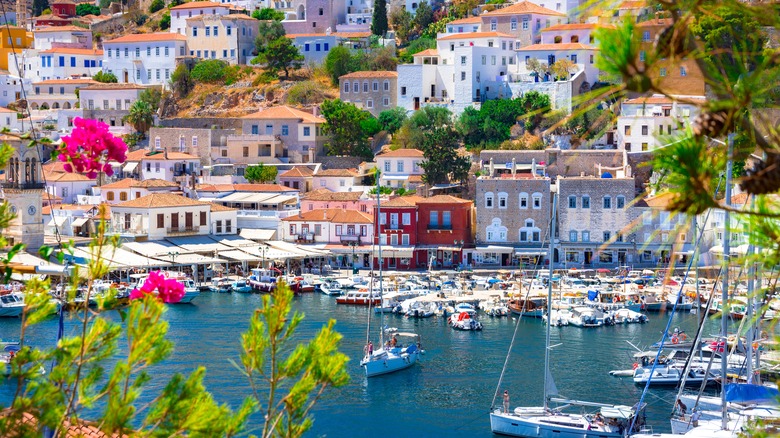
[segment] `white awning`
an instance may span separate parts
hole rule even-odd
[[[84,225],[84,224],[90,219],[85,217],[82,217],[74,219],[71,225],[74,227],[80,227]]]
[[[175,256],[171,256],[168,260],[172,260],[174,265],[182,265],[199,264],[197,265],[220,263],[226,263],[227,261],[223,259],[197,254],[188,253],[180,254]],[[165,260],[166,256],[157,256]]]
[[[548,251],[544,250],[524,249],[518,249],[516,250],[515,251],[515,255],[520,256],[542,256],[548,254]]]
[[[275,240],[277,231],[268,229],[251,229],[245,228],[241,229],[240,236],[243,238],[252,240],[257,241],[262,241]]]
[[[299,254],[302,257],[316,257],[330,255],[330,251],[321,249],[316,249],[312,247],[303,246],[283,241],[269,241],[265,243],[269,246],[286,252]]]
[[[208,236],[214,241],[221,244],[232,248],[247,247],[255,247],[259,244],[253,241],[245,239],[241,237],[233,235],[227,235],[223,236]]]
[[[217,253],[221,257],[236,261],[256,261],[261,260],[261,258],[238,249],[234,249],[236,250],[222,251]]]
[[[136,267],[141,268],[171,266],[169,262],[146,257],[124,250],[121,248],[105,247],[99,252],[97,248],[81,247],[77,247],[73,249],[75,258],[76,256],[85,260],[95,260],[100,256],[112,269],[132,268]]]
[[[123,168],[123,172],[130,173],[131,173],[136,169],[139,164],[139,162],[128,162]]]
[[[178,237],[165,238],[171,243],[186,250],[186,252],[203,253],[212,253],[215,251],[225,251],[232,248],[212,240],[209,236],[203,235],[200,236]]]
[[[67,216],[55,216],[47,223],[46,227],[54,227],[56,223],[57,228],[58,227],[63,227],[68,218]]]
[[[179,253],[181,254],[189,252],[166,241],[149,241],[145,242],[124,242],[121,248],[129,250],[147,257],[159,257],[164,256],[170,253]]]
[[[300,253],[294,252],[290,252],[267,246],[266,244],[261,246],[249,247],[241,247],[240,250],[256,257],[261,260],[263,259],[268,260],[277,260],[282,261],[282,260],[302,258],[303,257]]]
[[[383,258],[409,258],[413,257],[414,253],[414,247],[390,246],[381,246],[381,253]],[[379,257],[379,248],[375,246],[374,251],[374,256]]]
[[[497,253],[512,253],[515,249],[512,247],[493,245],[487,245],[485,246],[477,246],[475,251],[486,253],[486,252]]]

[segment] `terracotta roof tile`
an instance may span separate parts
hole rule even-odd
[[[203,8],[210,8],[208,7],[215,8],[217,7],[222,8],[227,8],[228,6],[224,4],[208,1],[197,1],[191,2],[186,3],[170,8],[172,10],[181,10]]]
[[[653,95],[653,96],[633,98],[634,99],[629,99],[624,102],[626,104],[644,104],[649,105],[668,104],[672,105],[675,101],[671,98],[663,95]],[[703,100],[706,98],[703,96],[696,96],[692,97],[685,97],[684,100]]]
[[[399,196],[392,199],[386,202],[382,202],[381,205],[382,207],[395,208],[416,208],[418,202],[425,199],[421,197],[416,195],[410,195],[408,196]]]
[[[126,161],[129,162],[149,160],[198,160],[201,158],[190,154],[179,152],[167,152],[167,154],[163,151],[157,151],[151,152],[146,149],[140,149],[127,153]]]
[[[436,49],[427,49],[413,55],[414,57],[421,56],[439,56],[438,50]]]
[[[285,178],[293,178],[310,177],[313,175],[313,171],[309,167],[305,166],[296,166],[278,175],[278,177]]]
[[[360,175],[355,169],[322,169],[313,176],[318,177],[355,177]]]
[[[318,222],[349,223],[358,223],[369,224],[373,223],[373,217],[369,214],[354,210],[334,209],[318,209],[305,212],[302,212],[297,215],[284,218],[281,221],[295,221]]]
[[[186,41],[186,36],[177,33],[161,32],[159,33],[133,34],[125,35],[108,41],[104,41],[104,45],[112,43],[125,43],[144,42],[167,41]]]
[[[559,24],[551,26],[541,30],[541,32],[545,32],[567,30],[573,30],[596,29],[603,28],[614,29],[615,25],[611,24],[593,23],[570,23],[566,24]]]
[[[36,84],[44,85],[55,84],[97,84],[98,82],[91,79],[51,79],[33,83]]]
[[[349,79],[356,78],[398,78],[398,73],[394,71],[358,71],[343,75],[338,78],[340,79],[345,78]]]
[[[92,30],[72,25],[68,25],[66,26],[47,26],[38,28],[32,31],[35,33],[48,32],[61,32],[65,31],[76,32],[74,31],[82,32],[86,32],[91,33]]]
[[[278,184],[233,184],[233,188],[235,191],[250,192],[297,192],[297,189],[295,189]]]
[[[121,180],[101,186],[101,188],[108,189],[146,188],[180,188],[179,184],[156,178],[148,179],[141,181],[131,178],[126,178]]]
[[[95,182],[95,180],[89,178],[83,174],[75,172],[71,173],[67,172],[53,172],[46,175],[47,182],[88,182],[90,181]]]
[[[458,24],[478,24],[482,21],[480,17],[478,16],[471,16],[473,17],[469,17],[456,20],[447,23],[447,25]]]
[[[645,21],[639,22],[635,25],[638,27],[666,27],[673,23],[670,18],[659,18],[657,19],[653,19]]]
[[[449,195],[437,195],[435,196],[421,199],[417,204],[445,204],[472,203],[472,201],[456,197]]]
[[[196,184],[196,190],[207,192],[230,192],[235,191],[232,184]]]
[[[210,211],[213,212],[234,211],[238,209],[236,209],[224,206],[220,204],[212,203],[210,205]]]
[[[350,201],[355,202],[360,200],[362,196],[362,192],[333,192],[327,189],[316,189],[305,194],[302,199],[308,201]]]
[[[412,148],[407,149],[401,148],[403,149],[398,149],[383,153],[377,156],[377,158],[394,157],[423,157],[424,155],[422,151],[417,149],[410,149]]]
[[[208,203],[195,200],[180,195],[167,193],[154,193],[142,197],[115,205],[115,207],[140,208],[156,208],[175,207],[192,206],[209,205]]]
[[[527,14],[531,13],[543,15],[558,16],[565,16],[565,14],[542,7],[528,1],[522,1],[506,7],[500,8],[482,15],[483,16],[511,15],[516,14]]]
[[[458,33],[445,36],[438,39],[439,41],[454,40],[468,39],[489,38],[516,38],[513,36],[508,34],[492,31],[494,32],[484,32],[462,33]]]
[[[282,105],[269,108],[241,117],[244,119],[257,119],[261,120],[265,119],[269,120],[282,119],[300,119],[308,123],[325,123],[325,119],[314,115],[310,113],[286,106]]]

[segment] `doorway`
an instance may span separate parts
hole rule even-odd
[[[590,265],[592,262],[593,255],[593,251],[591,250],[585,250],[584,253],[584,264],[586,265]]]

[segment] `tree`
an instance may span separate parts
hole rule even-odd
[[[452,124],[452,114],[447,108],[443,107],[426,106],[421,109],[413,113],[411,117],[407,119],[393,137],[393,143],[404,148],[415,148],[424,141],[424,133],[434,128]]]
[[[163,9],[165,6],[164,0],[152,0],[149,7],[149,13],[154,13],[158,11]]]
[[[171,22],[171,17],[169,12],[165,12],[161,18],[160,21],[160,29],[162,30],[166,30],[170,28]]]
[[[568,80],[570,76],[572,71],[576,70],[576,65],[572,61],[567,58],[561,58],[554,63],[550,67],[550,71],[555,75],[557,79],[562,80]]]
[[[282,69],[285,74],[285,79],[289,78],[289,70],[292,68],[296,69],[300,67],[304,58],[299,52],[297,47],[293,45],[292,40],[283,36],[269,42],[267,48],[264,52],[258,55],[257,59],[261,62],[265,63],[268,70],[275,73]]]
[[[339,99],[327,100],[321,105],[322,115],[327,120],[322,130],[329,138],[325,145],[329,155],[342,156],[357,156],[369,159],[374,157],[367,139],[360,123],[371,116],[368,112],[361,110],[351,103],[344,102]]]
[[[110,72],[106,72],[100,71],[93,76],[93,80],[103,83],[117,83],[118,81],[117,77],[112,73]]]
[[[423,140],[419,148],[423,151],[424,161],[419,165],[425,170],[423,181],[427,184],[432,185],[464,180],[468,175],[470,164],[469,158],[458,155],[459,144],[457,132],[450,125],[443,125],[424,131]]]
[[[252,18],[259,20],[268,20],[281,21],[285,19],[285,15],[284,12],[271,8],[263,8],[261,9],[257,9],[252,12]]]
[[[86,3],[81,3],[76,6],[76,16],[96,15],[100,15],[100,8],[92,4]]]
[[[479,0],[454,0],[451,10],[453,14],[456,18],[464,18],[470,16],[475,8],[479,5]]]
[[[422,0],[415,12],[414,19],[414,24],[417,29],[420,33],[426,30],[430,24],[434,22],[434,15],[433,11],[431,7],[426,0]]]
[[[270,42],[285,36],[285,29],[279,21],[266,21],[260,23],[258,27],[258,34],[255,40],[255,49],[257,56],[265,52]]]
[[[352,62],[352,55],[349,49],[343,46],[336,46],[330,50],[325,59],[324,66],[334,86],[339,86],[339,77],[352,72],[350,67]]]
[[[147,103],[151,107],[152,111],[156,113],[159,109],[162,98],[162,91],[160,87],[149,87],[142,91],[140,95],[138,100]]]
[[[206,59],[198,62],[194,65],[190,73],[191,77],[195,82],[216,83],[224,81],[226,74],[226,70],[229,66],[225,61],[214,59]]]
[[[191,76],[190,71],[185,64],[179,64],[176,68],[171,76],[170,83],[171,81],[171,87],[173,91],[179,98],[183,98],[187,96],[194,86],[194,82]]]
[[[44,10],[49,9],[49,4],[48,0],[33,0],[32,7],[32,15],[34,16],[38,16],[42,15]]]
[[[387,32],[388,28],[387,5],[386,0],[374,0],[374,6],[371,27],[371,32],[375,35],[382,37],[384,37]]]
[[[277,166],[266,166],[261,163],[254,166],[249,166],[245,169],[244,176],[250,183],[268,183],[275,182],[278,172]]]
[[[136,100],[131,106],[128,113],[124,119],[133,126],[135,130],[143,136],[151,127],[154,121],[154,111],[150,104],[141,100]]]
[[[407,43],[410,36],[413,30],[413,15],[403,7],[395,7],[391,12],[390,17],[390,21],[397,38],[402,45]]]
[[[392,109],[383,111],[379,114],[378,120],[383,130],[387,131],[388,133],[393,134],[400,129],[407,117],[406,110],[400,106]]]

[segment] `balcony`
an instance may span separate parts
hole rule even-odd
[[[361,243],[360,235],[352,234],[344,234],[340,236],[340,240],[342,244],[346,245],[353,244],[360,245]]]
[[[200,226],[180,226],[178,227],[168,227],[166,230],[168,236],[176,236],[191,235],[198,234],[200,230]]]
[[[444,230],[451,231],[452,229],[452,225],[450,224],[446,225],[442,224],[429,224],[427,228],[429,230]]]

